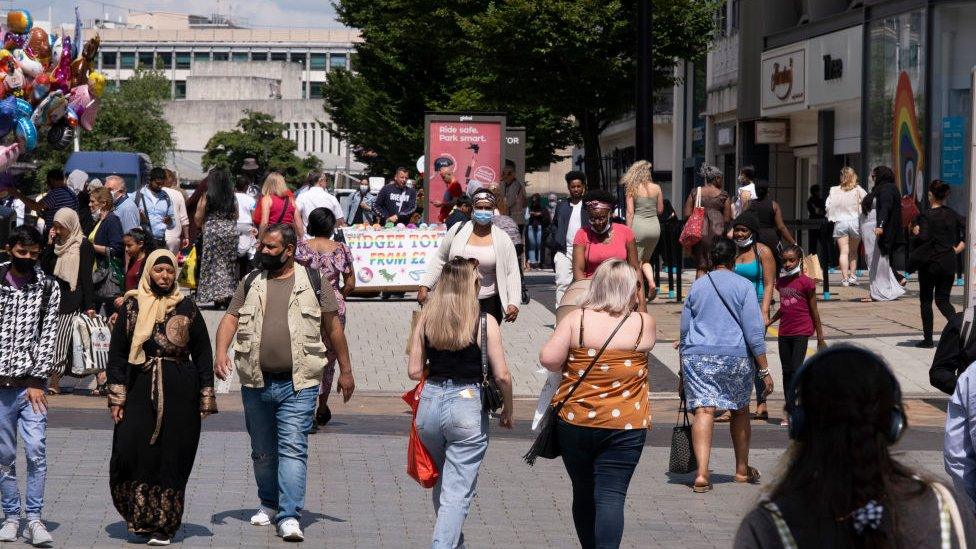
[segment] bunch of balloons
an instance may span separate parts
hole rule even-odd
[[[69,148],[77,131],[91,131],[100,106],[100,101],[106,82],[104,74],[92,70],[101,40],[97,35],[86,42],[80,52],[69,36],[50,35],[42,28],[33,26],[31,14],[25,10],[15,10],[7,12],[7,30],[3,35],[3,46],[0,50],[0,172],[22,153],[31,152],[37,145],[40,133],[54,148],[63,149]]]

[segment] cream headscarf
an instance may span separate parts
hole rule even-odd
[[[163,321],[166,313],[176,307],[183,299],[183,295],[180,291],[178,282],[179,270],[177,259],[168,249],[160,249],[151,253],[145,262],[143,272],[137,289],[126,292],[125,297],[135,297],[138,305],[138,314],[131,342],[128,361],[132,364],[142,364],[146,362],[146,357],[142,347],[145,342],[151,337],[156,324]],[[161,257],[169,258],[177,272],[170,293],[160,298],[153,293],[150,284],[150,272]]]
[[[69,208],[61,208],[56,212],[53,221],[65,227],[70,233],[63,243],[56,243],[54,248],[57,258],[53,273],[57,277],[67,282],[73,292],[77,287],[80,259],[80,246],[85,237],[82,233],[78,216],[74,210]]]

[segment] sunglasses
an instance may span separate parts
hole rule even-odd
[[[466,263],[470,265],[474,268],[476,268],[480,265],[479,261],[475,258],[467,258],[460,256],[455,256],[451,262],[458,263]]]

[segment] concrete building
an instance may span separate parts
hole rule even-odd
[[[96,68],[106,74],[110,85],[117,86],[134,75],[137,68],[150,67],[161,70],[170,78],[173,101],[166,106],[167,118],[174,127],[177,147],[173,163],[187,179],[201,176],[199,161],[207,141],[215,132],[233,129],[245,110],[264,111],[289,126],[286,136],[296,141],[299,154],[319,156],[327,170],[360,171],[365,167],[353,161],[347,144],[336,136],[323,109],[322,87],[330,71],[341,69],[351,70],[358,31],[346,29],[259,29],[243,28],[231,19],[161,12],[131,13],[124,24],[96,20],[87,25],[84,34],[86,40],[96,33],[102,38]]]

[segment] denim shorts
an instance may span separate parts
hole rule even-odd
[[[834,223],[833,238],[838,238],[848,236],[852,238],[860,238],[860,225],[859,220],[855,218],[845,219],[839,220]]]

